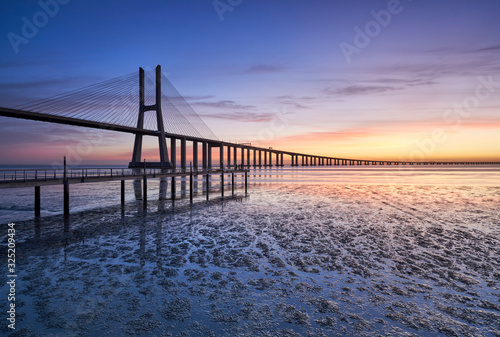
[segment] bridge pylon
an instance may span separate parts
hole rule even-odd
[[[141,161],[143,134],[136,134],[135,139],[132,160],[129,164],[129,168],[162,168],[169,169],[174,167],[169,160],[163,121],[161,107],[161,67],[159,64],[156,68],[156,82],[155,80],[156,97],[155,104],[151,105],[145,105],[145,73],[143,68],[139,68],[139,113],[137,125],[138,129],[144,129],[144,116],[147,111],[156,111],[157,129],[159,146],[160,162],[147,162],[145,163]]]

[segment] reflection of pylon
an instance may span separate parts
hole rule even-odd
[[[172,165],[169,160],[167,149],[164,127],[161,109],[161,68],[159,64],[156,68],[156,101],[154,105],[145,105],[144,72],[143,68],[139,68],[139,114],[137,126],[138,129],[143,129],[144,125],[144,113],[147,111],[156,111],[157,127],[160,157],[160,162],[153,162],[141,163],[142,145],[143,134],[136,134],[134,145],[132,160],[129,164],[129,168],[141,168],[145,167],[168,168],[172,168]]]

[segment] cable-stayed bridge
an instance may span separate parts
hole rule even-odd
[[[138,82],[137,73],[133,73],[65,93],[12,108],[0,108],[0,115],[2,116],[123,132],[135,134],[135,139],[130,168],[143,167],[171,169],[176,168],[187,169],[187,141],[192,143],[192,165],[196,170],[200,166],[204,169],[209,169],[213,166],[226,167],[258,167],[285,166],[284,156],[289,157],[291,166],[397,165],[448,165],[499,164],[491,162],[432,162],[388,161],[332,157],[293,152],[221,141],[215,135],[163,74],[159,65],[154,71],[146,72],[140,67]],[[141,157],[143,136],[158,136],[160,158],[160,162],[142,162]],[[212,156],[213,149],[219,150],[219,163],[213,163]],[[177,163],[177,145],[180,141],[180,163]],[[198,150],[201,144],[201,164]],[[167,138],[171,142],[167,146]]]

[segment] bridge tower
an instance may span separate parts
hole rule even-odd
[[[135,138],[132,160],[129,164],[129,168],[162,168],[166,169],[173,168],[172,164],[169,160],[166,141],[163,121],[161,109],[161,67],[159,64],[156,68],[156,79],[155,83],[156,93],[156,97],[155,104],[151,105],[145,105],[145,74],[143,68],[139,68],[139,113],[137,125],[137,129],[143,129],[144,125],[144,116],[146,111],[156,111],[157,129],[159,145],[160,162],[141,162],[143,134],[136,133]]]

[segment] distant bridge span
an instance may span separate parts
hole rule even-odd
[[[321,156],[259,147],[222,141],[207,140],[203,138],[173,134],[166,132],[165,137],[171,139],[171,143],[180,139],[181,144],[181,159],[180,168],[187,168],[186,163],[182,158],[186,158],[182,151],[185,147],[184,143],[187,141],[193,142],[193,146],[197,146],[199,142],[203,146],[214,148],[218,147],[224,150],[223,158],[227,157],[226,165],[235,166],[252,167],[273,166],[272,156],[275,156],[274,166],[284,166],[283,156],[286,155],[291,157],[292,166],[326,166],[367,165],[457,165],[500,164],[500,162],[422,162],[366,160]],[[92,121],[81,119],[27,111],[0,107],[0,116],[68,125],[135,134],[140,134],[148,136],[158,136],[158,131]],[[202,163],[207,163],[202,168],[211,168],[213,163],[209,160],[211,156],[207,152],[206,159],[202,159]],[[196,159],[192,165],[197,166]],[[238,162],[238,154],[240,158]]]
[[[0,116],[46,122],[134,134],[136,136],[130,168],[145,166],[141,159],[142,143],[142,136],[151,136],[158,137],[160,150],[160,163],[146,163],[151,168],[187,168],[187,141],[192,143],[192,164],[194,168],[210,169],[214,166],[247,168],[258,167],[285,166],[284,156],[289,156],[291,166],[336,166],[359,165],[474,165],[483,164],[494,165],[500,162],[455,162],[370,160],[322,156],[228,142],[218,140],[166,78],[162,76],[160,65],[156,69],[155,90],[155,105],[146,105],[144,69],[140,68],[138,87],[134,74],[125,76],[34,103],[21,108],[0,108]],[[133,100],[138,90],[139,94],[139,106],[132,104],[126,105],[122,103],[125,97]],[[213,166],[212,153],[214,148],[219,149],[219,163]],[[146,111],[154,111],[156,115],[156,125],[151,126],[152,115],[145,116]],[[177,141],[180,141],[180,163],[177,165]],[[167,95],[162,92],[162,79],[170,91]],[[170,139],[170,153],[167,152],[166,138]],[[199,165],[199,144],[202,148],[201,165]],[[117,97],[109,96],[118,91]],[[193,119],[198,128],[192,124]],[[144,124],[150,121],[149,125]]]

